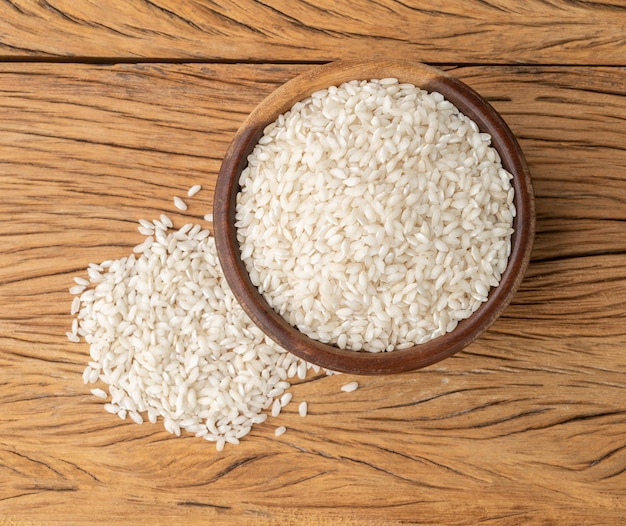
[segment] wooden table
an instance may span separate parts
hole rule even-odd
[[[298,0],[117,0],[6,0],[0,3],[0,446],[0,525],[53,524],[468,524],[624,524],[626,512],[626,4],[621,0],[488,1]],[[532,170],[537,206],[537,234],[531,265],[514,302],[486,335],[458,355],[415,373],[385,377],[359,377],[360,390],[344,394],[339,387],[355,377],[315,377],[292,387],[294,401],[308,400],[309,416],[301,419],[293,402],[279,417],[258,426],[239,444],[218,453],[212,444],[192,436],[173,437],[159,424],[136,425],[107,414],[80,377],[88,359],[87,344],[70,344],[64,334],[71,324],[69,288],[89,263],[124,256],[142,239],[135,222],[167,212],[179,226],[210,212],[216,174],[230,138],[252,108],[279,85],[316,62],[363,57],[396,57],[444,66],[491,101],[518,136]],[[204,186],[184,214],[175,210],[171,199],[197,182]],[[288,433],[276,438],[275,426],[286,425]]]

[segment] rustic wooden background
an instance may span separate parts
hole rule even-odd
[[[0,525],[53,524],[295,524],[314,525],[419,524],[624,524],[626,515],[626,3],[621,0],[429,0],[267,0],[256,2],[245,0],[1,0],[0,15]],[[213,445],[189,435],[174,439],[159,424],[138,426],[107,414],[80,379],[89,354],[86,344],[69,344],[64,334],[71,324],[69,285],[88,263],[124,256],[140,240],[135,221],[168,212],[177,222],[198,221],[211,210],[212,189],[226,145],[248,112],[273,89],[314,63],[354,57],[397,57],[443,66],[492,101],[519,138],[532,170],[537,202],[537,236],[530,269],[516,299],[490,331],[462,353],[419,372],[396,376],[356,378],[362,387],[354,393],[341,393],[340,386],[356,377],[313,377],[293,387],[294,401],[279,417],[257,427],[240,443],[217,454]],[[204,185],[186,213],[176,213],[171,198],[198,182]],[[309,416],[297,416],[297,401],[309,402]],[[288,432],[276,439],[273,429],[284,424]]]

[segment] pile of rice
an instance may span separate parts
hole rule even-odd
[[[146,420],[153,423],[162,418],[166,430],[178,436],[185,430],[215,443],[219,451],[228,443],[236,444],[253,426],[266,420],[268,408],[275,417],[291,399],[289,378],[306,378],[308,368],[319,370],[276,345],[261,332],[239,306],[225,280],[216,254],[214,238],[199,225],[187,224],[176,231],[167,215],[151,222],[142,219],[139,229],[146,237],[130,256],[90,265],[87,270],[88,278],[77,277],[71,291],[75,297],[70,311],[76,316],[67,337],[77,343],[82,337],[89,345],[90,361],[83,374],[84,383],[103,383],[109,392],[99,387],[92,389],[93,394],[107,401],[105,409],[123,419],[129,418],[138,424]]]
[[[490,288],[498,285],[510,254],[515,212],[510,174],[503,167],[489,135],[480,132],[477,125],[442,96],[393,79],[354,81],[325,89],[300,102],[265,129],[240,178],[241,190],[237,199],[236,224],[241,255],[252,280],[273,309],[309,337],[347,349],[376,352],[400,349],[423,343],[453,330],[461,320],[468,318],[487,298]]]

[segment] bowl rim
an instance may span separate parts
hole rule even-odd
[[[226,279],[240,305],[258,327],[269,337],[288,351],[309,362],[337,372],[372,375],[407,372],[428,366],[452,355],[466,347],[491,326],[509,304],[522,281],[529,262],[534,238],[535,220],[534,198],[530,173],[523,153],[512,131],[497,111],[474,90],[448,73],[421,63],[401,61],[358,60],[332,62],[306,70],[277,88],[250,113],[234,136],[223,159],[215,187],[213,207],[213,226],[217,253]],[[272,309],[251,281],[241,258],[235,225],[236,196],[240,189],[239,178],[249,155],[268,125],[298,102],[320,89],[352,80],[371,79],[393,77],[431,92],[440,92],[462,112],[477,123],[481,132],[491,133],[493,147],[498,151],[504,168],[513,175],[514,201],[516,209],[511,240],[511,252],[499,285],[490,289],[488,297],[470,317],[461,321],[454,330],[427,342],[405,349],[386,352],[346,351],[307,337]]]

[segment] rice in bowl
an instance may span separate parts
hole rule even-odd
[[[345,349],[377,352],[412,347],[453,331],[459,322],[471,316],[487,298],[490,288],[498,285],[510,254],[515,212],[511,174],[504,169],[489,135],[480,132],[477,125],[442,96],[393,79],[348,82],[319,91],[295,105],[265,129],[240,176],[235,225],[242,258],[252,282],[275,311],[310,338]]]

